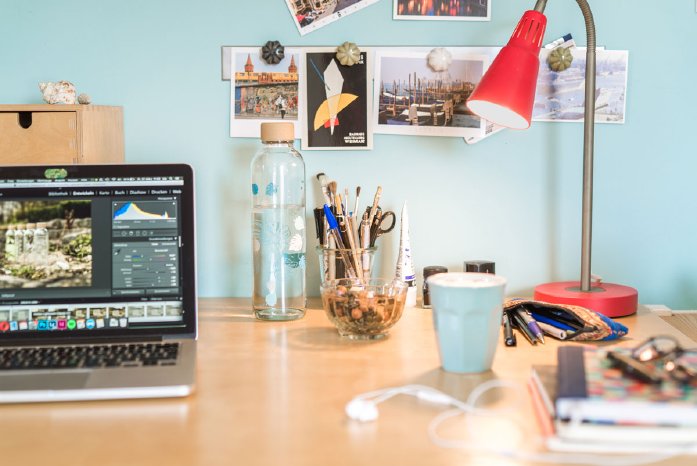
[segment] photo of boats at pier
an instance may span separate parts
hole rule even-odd
[[[443,72],[436,72],[429,68],[426,57],[429,51],[410,52],[396,51],[383,53],[376,58],[377,66],[374,97],[375,101],[374,106],[375,132],[391,134],[407,134],[437,136],[458,136],[463,137],[479,135],[483,132],[484,122],[467,109],[465,102],[483,75],[487,60],[486,56],[454,56],[448,70]]]

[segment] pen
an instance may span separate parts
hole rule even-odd
[[[544,344],[544,340],[543,333],[538,324],[530,315],[524,308],[520,308],[516,311],[521,317],[525,323],[528,328],[534,336],[537,339]]]
[[[339,227],[337,223],[336,219],[332,213],[328,205],[324,204],[324,209],[325,215],[328,221],[330,230],[334,236],[336,243],[337,248],[340,252],[343,261],[346,268],[346,271],[350,278],[355,278],[356,275],[351,266],[351,262],[346,253],[346,249],[340,235],[339,231]]]
[[[530,331],[522,317],[519,313],[513,311],[508,315],[516,325],[519,330],[533,346],[537,344],[537,340],[531,331]]]
[[[549,325],[553,326],[561,330],[566,330],[575,332],[578,329],[561,321],[544,316],[535,312],[531,312],[532,316],[538,323],[545,323]]]
[[[513,332],[509,316],[508,316],[507,312],[503,312],[502,317],[502,321],[504,329],[504,341],[505,345],[510,347],[512,346],[516,346],[517,343],[516,338]]]
[[[324,225],[323,210],[319,208],[315,208],[313,211],[315,221],[316,233],[317,238],[322,246],[323,244],[323,238],[324,234],[323,230]]]
[[[570,327],[575,330],[582,330],[585,326],[584,324],[577,321],[572,320],[572,318],[566,315],[559,311],[549,309],[550,314],[549,319],[553,322],[547,322],[551,324],[551,325],[564,324]],[[533,310],[533,314],[536,314]]]
[[[551,336],[560,340],[565,340],[572,337],[574,334],[574,332],[569,331],[557,328],[552,325],[540,321],[536,322],[543,332]]]

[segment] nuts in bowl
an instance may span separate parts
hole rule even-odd
[[[321,287],[321,292],[323,307],[329,319],[337,328],[341,336],[351,339],[377,339],[385,337],[388,329],[392,327],[401,317],[405,305],[407,288],[405,283],[398,281],[389,281],[382,279],[372,279],[363,281],[356,279],[341,279],[325,282]]]

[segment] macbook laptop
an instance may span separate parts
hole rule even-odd
[[[182,396],[189,394],[194,384],[197,319],[195,279],[194,208],[193,174],[189,165],[81,165],[58,167],[0,167],[0,403]]]

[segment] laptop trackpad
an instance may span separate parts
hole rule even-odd
[[[0,376],[0,391],[41,390],[56,390],[77,389],[84,388],[89,377],[89,372],[75,373],[57,373],[56,372],[43,374],[11,375]]]

